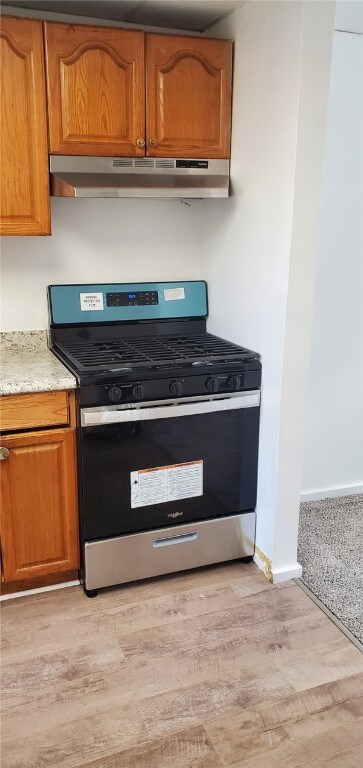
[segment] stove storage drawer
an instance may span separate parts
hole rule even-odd
[[[255,512],[249,512],[242,515],[233,516],[123,536],[90,543],[86,543],[84,556],[85,574],[85,587],[90,590],[147,578],[246,557],[251,557],[254,553],[255,523]]]
[[[204,398],[183,402],[165,402],[157,405],[145,404],[136,408],[113,406],[108,408],[82,409],[80,452],[82,486],[81,493],[81,528],[83,540],[89,542],[114,536],[200,520],[234,515],[254,509],[256,501],[260,392],[254,391],[226,397]]]

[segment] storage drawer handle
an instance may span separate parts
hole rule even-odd
[[[156,139],[154,138],[150,139],[149,140],[149,146],[154,147],[156,147],[158,143]]]
[[[5,447],[0,447],[0,460],[3,461],[9,458],[9,450]]]
[[[194,541],[198,538],[198,532],[193,532],[191,533],[187,533],[179,535],[166,537],[153,540],[152,544],[154,548],[158,548],[172,545],[176,544],[180,544],[189,542]]]

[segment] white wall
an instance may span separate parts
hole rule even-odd
[[[193,201],[189,207],[179,201],[106,199],[105,200],[52,199],[52,237],[1,237],[1,331],[47,328],[46,285],[54,283],[196,279],[202,277],[200,265],[200,201]]]
[[[335,32],[334,39],[327,125],[322,215],[316,281],[316,291],[309,379],[303,482],[303,497],[331,495],[362,490],[363,486],[363,45],[362,35]],[[341,27],[343,21],[340,14],[337,21]]]
[[[338,0],[336,4],[335,23],[335,30],[340,31],[350,32],[363,34],[363,4],[361,0]]]
[[[233,200],[207,203],[203,272],[209,284],[211,314],[209,327],[218,333],[259,351],[262,355],[263,373],[256,542],[259,549],[270,559],[275,580],[300,573],[296,558],[298,518],[302,460],[302,416],[310,334],[309,316],[312,312],[312,299],[315,234],[319,204],[325,112],[328,88],[334,3],[259,2],[248,4],[208,32],[235,39],[232,158]],[[294,314],[291,301],[299,298],[300,288],[309,299],[299,303],[299,314]],[[295,344],[303,344],[303,353],[296,365],[296,355],[291,359]],[[306,259],[306,277],[299,287],[297,278]]]
[[[46,283],[106,280],[206,278],[210,294],[210,330],[261,352],[263,364],[263,379],[257,515],[257,547],[270,561],[274,581],[300,574],[296,560],[299,496],[301,484],[303,415],[312,311],[316,230],[322,169],[324,126],[329,77],[334,8],[333,2],[262,2],[250,2],[207,33],[235,39],[232,163],[233,198],[193,203],[191,208],[174,201],[97,201],[53,200],[53,238],[6,238],[3,247],[3,298],[7,329],[46,327],[45,290]],[[13,300],[19,290],[19,305]]]
[[[324,148],[333,34],[335,3],[307,2],[304,5],[301,56],[298,124],[294,197],[288,291],[284,343],[279,440],[276,512],[275,519],[273,572],[277,580],[283,580],[296,557],[303,462],[304,430],[315,283],[315,274],[322,193]]]
[[[201,201],[194,200],[187,205],[177,200],[82,200],[53,198],[51,202],[52,237],[0,237],[1,270],[0,301],[0,331],[47,328],[46,285],[53,283],[158,280],[198,279],[201,277],[200,252],[201,227],[200,223]],[[78,23],[140,28],[139,26],[110,21],[55,13],[9,7],[1,9],[3,14]],[[141,28],[166,34],[169,30],[142,26]],[[188,34],[200,36],[200,33],[189,32]],[[186,34],[182,31],[175,31],[179,34]]]

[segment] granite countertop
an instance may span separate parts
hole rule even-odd
[[[47,347],[47,331],[14,331],[0,334],[0,395],[7,395],[60,390],[76,389],[76,379]]]

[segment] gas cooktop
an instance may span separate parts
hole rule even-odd
[[[96,341],[88,340],[83,342],[67,343],[58,346],[59,350],[69,362],[79,373],[99,372],[125,372],[186,367],[196,367],[234,361],[244,363],[259,361],[259,356],[249,350],[208,333],[177,336],[146,336],[115,340],[107,339]]]
[[[260,358],[257,353],[206,332],[207,302],[207,287],[203,281],[181,283],[164,283],[50,286],[48,290],[50,317],[50,346],[53,351],[77,377],[79,388],[79,401],[81,405],[100,405],[119,402],[131,403],[143,400],[213,394],[259,387],[261,376]]]

